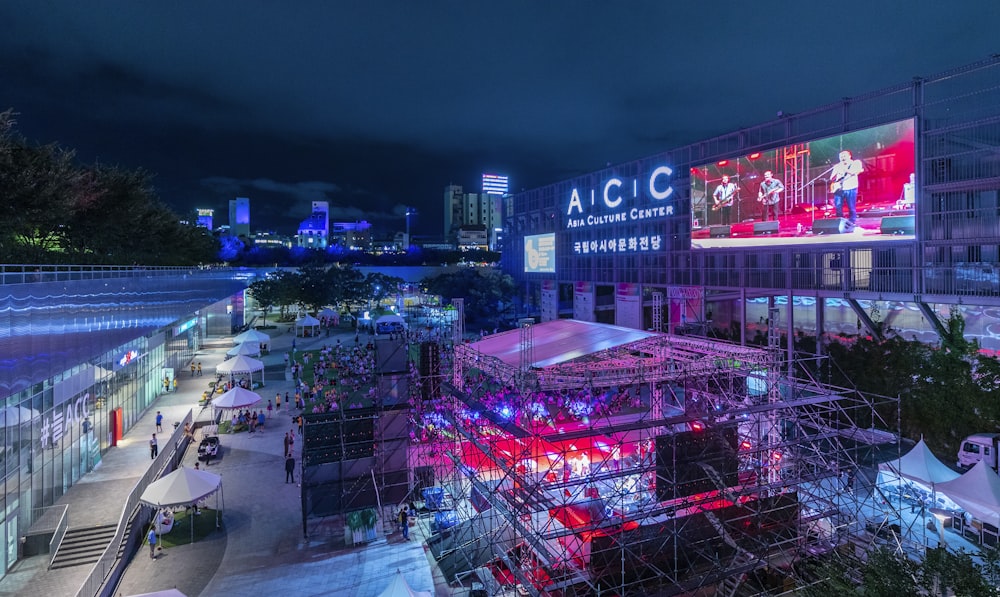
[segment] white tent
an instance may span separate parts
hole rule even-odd
[[[981,460],[968,471],[956,479],[938,484],[936,488],[938,492],[944,494],[976,519],[1000,528],[1000,475],[987,465],[986,460]]]
[[[240,409],[249,407],[261,401],[262,397],[256,393],[239,387],[235,387],[214,399],[212,402],[213,408],[224,409]]]
[[[234,345],[246,342],[268,343],[271,339],[269,335],[255,330],[249,330],[234,337],[233,342]]]
[[[893,473],[902,478],[932,486],[954,480],[961,475],[944,464],[932,454],[922,438],[913,448],[899,459],[886,462],[879,465],[880,471]]]
[[[246,341],[228,350],[226,354],[231,357],[243,355],[252,357],[259,356],[261,352],[259,343],[254,341]]]
[[[303,336],[306,329],[310,329],[310,334],[314,336],[318,333],[318,329],[321,324],[319,320],[307,314],[303,318],[296,321],[296,333],[298,334],[301,329],[303,332]]]
[[[388,587],[377,596],[380,597],[431,597],[431,593],[424,591],[415,591],[407,583],[400,570],[397,569],[392,581]]]
[[[339,313],[329,308],[325,308],[317,314],[317,317],[335,318],[339,318]]]
[[[241,355],[223,362],[216,367],[216,373],[223,375],[230,376],[244,374],[248,374],[253,378],[253,373],[261,371],[261,383],[263,386],[263,371],[264,367],[263,362],[243,355]]]
[[[206,471],[190,469],[182,467],[148,485],[140,497],[140,502],[156,509],[158,513],[161,508],[166,508],[192,505],[206,497],[221,490],[221,476]],[[216,509],[217,525],[219,512],[217,495],[217,505]],[[194,524],[192,519],[190,524],[193,542],[193,530]]]
[[[401,316],[393,314],[387,314],[385,315],[379,316],[375,322],[376,325],[381,324],[385,325],[398,323],[405,329],[407,328],[407,324]]]

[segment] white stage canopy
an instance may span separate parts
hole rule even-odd
[[[944,464],[933,455],[922,438],[909,452],[899,459],[886,462],[879,465],[879,470],[894,473],[903,478],[930,486],[935,486],[958,478],[961,475]]]
[[[1000,475],[987,465],[986,460],[981,460],[968,471],[956,479],[938,484],[935,489],[948,497],[976,519],[1000,528]]]
[[[618,326],[573,320],[556,320],[534,325],[532,331],[532,354],[535,360],[531,363],[533,367],[542,368],[566,362],[593,353],[656,336],[656,333]],[[519,367],[521,354],[521,330],[515,329],[503,333],[492,335],[469,345],[470,349],[498,358],[508,366]]]
[[[269,335],[255,330],[249,330],[234,337],[233,342],[234,345],[246,342],[268,343],[271,339]]]

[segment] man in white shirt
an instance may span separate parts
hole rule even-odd
[[[835,217],[847,217],[851,224],[855,224],[857,219],[856,205],[859,182],[859,174],[864,171],[864,166],[862,161],[853,158],[852,153],[848,150],[839,152],[839,161],[833,168],[830,179],[831,186],[834,196]],[[843,206],[847,207],[848,212],[846,216],[842,216]]]

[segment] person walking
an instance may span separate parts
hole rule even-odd
[[[273,412],[273,404],[271,400],[268,400],[267,407],[267,415],[269,419],[272,416]]]
[[[158,454],[158,445],[156,435],[154,432],[150,441],[150,446],[151,460],[156,458]]]
[[[290,408],[290,404],[291,400],[290,399],[289,392],[286,392],[284,397],[286,408],[286,413]]]
[[[155,421],[155,428],[156,432],[162,432],[162,426],[163,416],[161,412],[157,410]]]
[[[294,446],[295,438],[294,430],[290,430],[287,435],[288,439],[287,453],[292,454],[294,450]]]
[[[191,376],[191,377],[195,377],[196,371],[196,363],[192,362],[190,366]]]
[[[276,392],[275,403],[275,407],[277,411],[280,411],[281,407],[282,397],[280,392],[278,392],[277,394]]]
[[[201,362],[198,362],[197,365],[197,376],[202,376],[202,366]]]
[[[404,540],[409,540],[409,534],[408,511],[405,505],[400,511],[398,517],[402,533]]]
[[[150,558],[155,560],[156,558],[157,536],[154,528],[150,528],[150,530],[147,537],[150,549]]]
[[[286,479],[285,483],[294,483],[294,472],[295,462],[294,458],[290,453],[286,457],[285,465]]]
[[[286,458],[290,455],[289,448],[289,433],[286,432],[284,436],[283,442],[284,446],[284,450],[283,452]]]
[[[175,376],[172,381],[172,382],[173,391],[176,392],[177,391],[178,383],[177,379]]]

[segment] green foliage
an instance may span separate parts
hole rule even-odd
[[[368,508],[363,510],[355,511],[348,513],[346,517],[346,521],[347,525],[353,532],[374,527],[377,519],[377,514],[373,508]]]
[[[1000,430],[1000,406],[991,394],[1000,387],[1000,363],[995,359],[978,353],[978,344],[964,339],[964,322],[958,312],[953,310],[944,326],[947,333],[938,347],[894,336],[882,341],[859,337],[850,345],[834,343],[829,346],[829,354],[838,367],[831,371],[830,380],[833,384],[848,387],[854,386],[863,392],[900,398],[900,430],[903,435],[914,439],[923,437],[934,452],[950,459],[957,451],[961,439],[972,433]],[[884,421],[896,420],[894,413],[881,412]]]
[[[159,201],[153,190],[147,173],[100,165],[87,167],[76,165],[74,152],[55,145],[35,146],[14,133],[13,112],[0,113],[0,198],[0,252],[8,262],[102,264],[184,265],[214,261],[215,242],[207,231],[180,223],[179,218]]]
[[[445,299],[463,298],[466,317],[470,320],[486,321],[496,317],[498,304],[511,302],[517,286],[511,276],[493,268],[470,267],[461,269],[453,273],[442,274],[426,280],[422,283],[430,293],[440,295]]]

